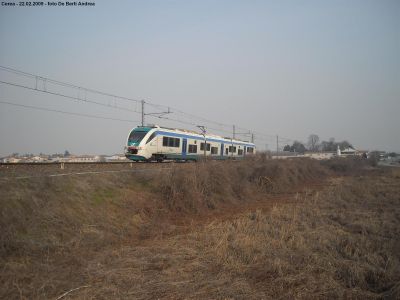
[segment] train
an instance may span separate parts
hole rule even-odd
[[[161,162],[165,160],[188,161],[197,161],[205,157],[216,160],[235,159],[239,159],[256,153],[256,148],[254,143],[210,134],[202,134],[189,130],[161,127],[156,124],[151,126],[139,126],[132,129],[129,133],[124,151],[127,159],[134,161],[154,161]]]

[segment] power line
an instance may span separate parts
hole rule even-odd
[[[16,87],[27,89],[33,91],[40,92],[62,97],[69,99],[77,100],[107,107],[110,107],[122,110],[140,114],[140,112],[123,107],[118,106],[114,105],[109,105],[99,102],[91,100],[86,100],[79,98],[81,97],[76,97],[46,90],[38,89],[37,86],[35,88],[20,84],[13,83],[5,81],[0,81],[0,83],[10,85]],[[4,69],[13,73],[17,74],[21,74],[33,78],[37,77],[42,79],[40,80],[46,80],[49,82],[54,82],[60,85],[65,86],[82,89],[89,91],[94,91],[99,94],[106,95],[122,99],[127,99],[129,98],[117,96],[110,94],[70,84],[43,77],[17,70],[1,66],[0,65],[0,69]],[[189,122],[174,118],[166,118],[168,117],[149,115],[152,117],[161,119],[165,119],[177,122],[188,125],[196,126],[196,123]],[[146,102],[146,104],[149,104],[154,107],[163,107],[163,106],[150,103]]]
[[[138,121],[123,119],[122,119],[107,117],[92,115],[65,111],[59,110],[50,109],[41,107],[26,105],[20,104],[4,101],[0,101],[1,104],[4,104],[19,107],[44,111],[50,112],[54,112],[63,114],[79,116],[92,118],[109,120],[127,122],[133,123]]]
[[[165,108],[169,108],[173,109],[175,113],[177,113],[189,116],[190,117],[195,118],[201,121],[215,124],[221,126],[227,127],[231,127],[232,125],[222,123],[207,119],[197,115],[185,112],[182,111],[173,107],[169,106],[160,105],[149,102],[146,102],[147,104],[156,108],[165,109]]]
[[[133,101],[138,103],[141,101],[139,100],[138,100],[109,93],[105,92],[76,85],[60,81],[46,77],[29,73],[27,72],[18,70],[0,65],[0,69],[4,70],[5,71],[31,78],[36,79],[36,78],[43,81],[56,84],[61,86],[84,90],[101,95],[125,100],[129,101]]]
[[[63,97],[69,99],[76,100],[89,103],[98,105],[106,107],[109,107],[117,109],[131,112],[135,113],[139,113],[138,111],[132,110],[128,108],[122,107],[115,105],[111,105],[91,100],[85,100],[78,97],[71,96],[59,93],[42,90],[23,85],[8,82],[0,80],[0,83],[10,85],[16,87],[22,88],[38,92],[45,93],[57,96]]]
[[[159,116],[152,116],[161,119],[163,119],[177,122],[188,125],[196,127],[198,126],[197,124],[192,122],[186,121],[181,120],[169,117]],[[207,129],[210,129],[216,131],[225,132],[230,134],[231,132],[207,126]]]
[[[140,114],[140,112],[128,108],[115,105],[109,105],[99,102],[78,97],[74,97],[56,92],[47,91],[47,83],[50,83],[64,87],[78,89],[78,91],[83,91],[92,93],[117,99],[136,102],[136,104],[141,103],[141,100],[120,96],[113,94],[64,82],[46,77],[41,76],[7,67],[0,65],[1,70],[33,79],[35,79],[35,88],[24,85],[4,81],[0,81],[0,83],[7,84],[13,86],[50,94],[70,99],[82,101],[89,103],[122,110]],[[173,108],[174,112],[192,119],[202,120],[200,121],[215,124],[222,128],[213,128],[208,126],[207,128],[220,132],[225,132],[231,134],[233,132],[223,129],[224,128],[232,128],[232,124],[226,124],[208,119],[197,115],[185,112],[175,108],[153,103],[146,101],[147,104],[157,109]],[[198,124],[190,121],[186,121],[179,119],[161,116],[150,115],[150,117],[169,120],[196,127]],[[243,131],[250,131],[253,133],[257,134],[257,139],[262,139],[262,137],[271,138],[276,136],[264,133],[263,133],[245,128],[237,127],[239,129],[243,129]],[[43,89],[38,89],[38,81],[43,82]],[[292,141],[295,139],[280,138]]]
[[[143,100],[139,100],[113,94],[97,90],[60,81],[46,77],[26,72],[3,66],[0,66],[2,70],[34,79],[38,79],[43,81],[56,84],[61,86],[79,89],[98,94],[111,97],[135,102],[139,103]],[[222,126],[230,126],[232,125],[225,124],[211,120],[192,114],[187,113],[177,109],[173,108],[175,112],[199,119],[200,120],[216,124]],[[146,101],[146,105],[147,104],[156,108],[168,108],[168,106],[162,105],[157,104]],[[37,89],[15,84],[0,81],[2,83],[8,84],[20,87],[29,88],[27,89],[42,91]],[[60,96],[66,96],[58,93],[53,93],[49,92],[49,93]],[[72,97],[73,99],[82,100],[81,98]],[[84,100],[88,103],[90,101]],[[134,111],[132,112],[139,113]]]
[[[91,92],[119,99],[134,101],[137,103],[143,101],[116,95],[85,87],[63,82],[53,79],[46,77],[7,67],[3,66],[0,66],[2,70],[34,79],[36,79],[36,83],[35,88],[14,84],[7,82],[1,82],[3,83],[16,86],[44,92],[48,92],[49,91],[37,89],[37,81],[39,80],[44,83],[53,83],[62,86]],[[181,114],[193,118],[210,123],[230,128],[232,125],[225,124],[204,118],[193,114],[187,113],[173,107],[175,113]],[[167,106],[153,103],[146,101],[146,104],[159,109],[170,108]],[[71,98],[78,100],[83,100],[79,98],[67,96],[59,93],[49,92],[50,93],[60,96]],[[175,121],[187,124],[187,122],[183,122],[175,119]],[[132,112],[138,113],[136,110]],[[90,102],[87,99],[86,102]],[[218,131],[222,131],[219,128]]]
[[[59,93],[53,92],[48,91],[34,88],[24,85],[17,84],[0,80],[0,83],[10,85],[15,87],[22,88],[33,91],[38,92],[49,94],[73,100],[76,100],[106,107],[108,107],[125,111],[133,112],[134,113],[141,114],[140,112],[123,107],[112,105],[110,105],[95,101],[91,100],[84,100],[78,97],[71,96]],[[174,118],[159,116],[149,115],[150,117],[169,120],[196,127],[198,125],[195,123],[189,122]],[[209,128],[213,130],[220,131],[224,131],[219,129],[208,127]]]

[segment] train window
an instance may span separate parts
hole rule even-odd
[[[243,155],[243,149],[238,149],[238,155]]]
[[[228,155],[228,148],[225,149],[225,154]]]
[[[236,153],[236,146],[229,146],[229,152],[232,153]]]
[[[180,139],[178,138],[173,138],[173,145],[174,143],[173,147],[180,147]]]
[[[210,151],[211,145],[208,143],[206,143],[206,147],[207,151]],[[200,146],[200,150],[203,151],[204,151],[204,143],[201,143]]]
[[[254,148],[250,147],[248,147],[247,150],[248,153],[253,153],[254,152]]]
[[[140,142],[147,133],[148,132],[140,131],[132,131],[129,136],[128,141],[131,142]]]
[[[211,147],[211,154],[218,154],[218,147]]]
[[[180,140],[179,138],[165,137],[164,135],[163,140],[163,146],[168,147],[179,147],[180,145]]]
[[[197,145],[191,145],[190,143],[188,151],[190,153],[197,153]]]
[[[163,139],[163,146],[167,147],[168,145],[168,140],[169,138],[164,136]]]
[[[155,135],[156,137],[156,132],[152,133],[150,137],[148,139],[146,143],[146,144],[149,143],[153,138],[154,140]]]
[[[171,147],[175,147],[175,143],[174,138],[168,138],[168,146]]]

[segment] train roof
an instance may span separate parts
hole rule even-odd
[[[149,125],[145,126],[139,126],[136,128],[144,128],[149,129],[147,128],[153,129],[157,128],[165,130],[170,130],[170,131],[187,133],[195,135],[199,137],[203,137],[204,136],[200,133],[193,130],[184,129],[178,128],[172,128],[156,125]],[[245,143],[253,145],[255,144],[248,141],[246,141],[237,139],[233,139],[230,137],[223,137],[218,135],[206,133],[206,137],[211,138],[215,138],[224,140],[237,142],[241,143]]]

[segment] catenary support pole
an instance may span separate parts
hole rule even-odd
[[[277,134],[276,139],[276,154],[278,157],[279,149],[279,138]]]
[[[145,102],[144,100],[141,100],[141,124],[143,128],[144,125],[144,123],[145,119],[144,121],[145,114],[144,110]]]

